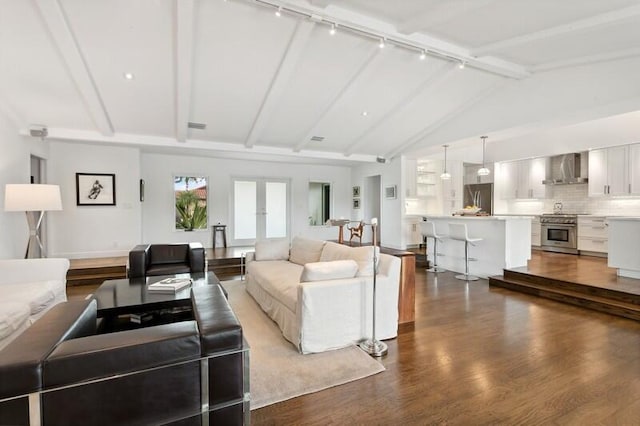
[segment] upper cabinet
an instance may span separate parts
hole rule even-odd
[[[640,148],[639,144],[635,144],[592,150],[589,153],[589,185],[588,190],[589,196],[620,195],[640,194],[640,178],[639,173],[636,169],[640,166]]]
[[[433,169],[433,165],[428,162],[417,162],[416,160],[408,159],[406,160],[405,179],[405,194],[407,198],[427,198],[436,196],[437,175],[437,171]]]
[[[546,197],[546,188],[543,182],[546,176],[547,158],[534,158],[534,159],[506,162],[501,164],[501,177],[502,199],[537,199]]]

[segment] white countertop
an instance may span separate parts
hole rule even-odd
[[[428,219],[432,218],[433,219],[461,220],[469,220],[492,221],[520,220],[530,220],[535,216],[471,216],[433,215],[426,215],[425,217]]]
[[[606,216],[606,217],[609,221],[613,220],[626,221],[640,221],[640,217],[636,217],[626,216],[628,217],[622,216]]]

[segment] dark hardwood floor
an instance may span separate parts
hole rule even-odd
[[[459,424],[463,425],[496,424],[569,424],[640,425],[640,323],[498,288],[489,288],[486,280],[468,283],[454,279],[452,273],[427,274],[420,269],[416,275],[416,320],[414,330],[403,331],[398,338],[389,342],[389,355],[382,359],[387,371],[368,378],[252,411],[252,424],[259,425],[304,424]]]
[[[389,341],[389,355],[381,359],[387,370],[377,375],[252,411],[253,425],[400,424],[442,424],[465,425],[500,424],[601,425],[640,425],[640,322],[593,311],[500,288],[490,288],[486,279],[469,283],[455,279],[450,272],[435,275],[416,268],[416,320],[413,327],[404,327],[397,339]],[[546,271],[555,276],[592,280],[594,276],[608,277],[610,283],[618,281],[603,259],[534,252],[529,270]],[[94,286],[68,287],[69,297],[81,297],[93,291]],[[637,284],[632,280],[621,285]]]

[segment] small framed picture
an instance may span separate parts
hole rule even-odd
[[[360,207],[360,199],[358,198],[354,198],[353,201],[353,209],[359,209]]]
[[[115,174],[91,173],[76,173],[76,202],[77,206],[116,206],[116,197]]]
[[[360,186],[354,186],[352,189],[352,196],[353,198],[357,198],[360,197]]]
[[[385,186],[385,198],[388,199],[396,199],[397,197],[397,189],[396,185]]]

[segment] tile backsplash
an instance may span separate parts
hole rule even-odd
[[[553,212],[554,204],[560,201],[563,205],[563,212],[568,213],[583,213],[596,215],[627,216],[640,216],[640,197],[588,197],[588,184],[574,184],[572,185],[556,185],[551,187],[552,197],[544,200],[511,200],[506,202],[507,213],[514,214],[532,214],[549,213]]]

